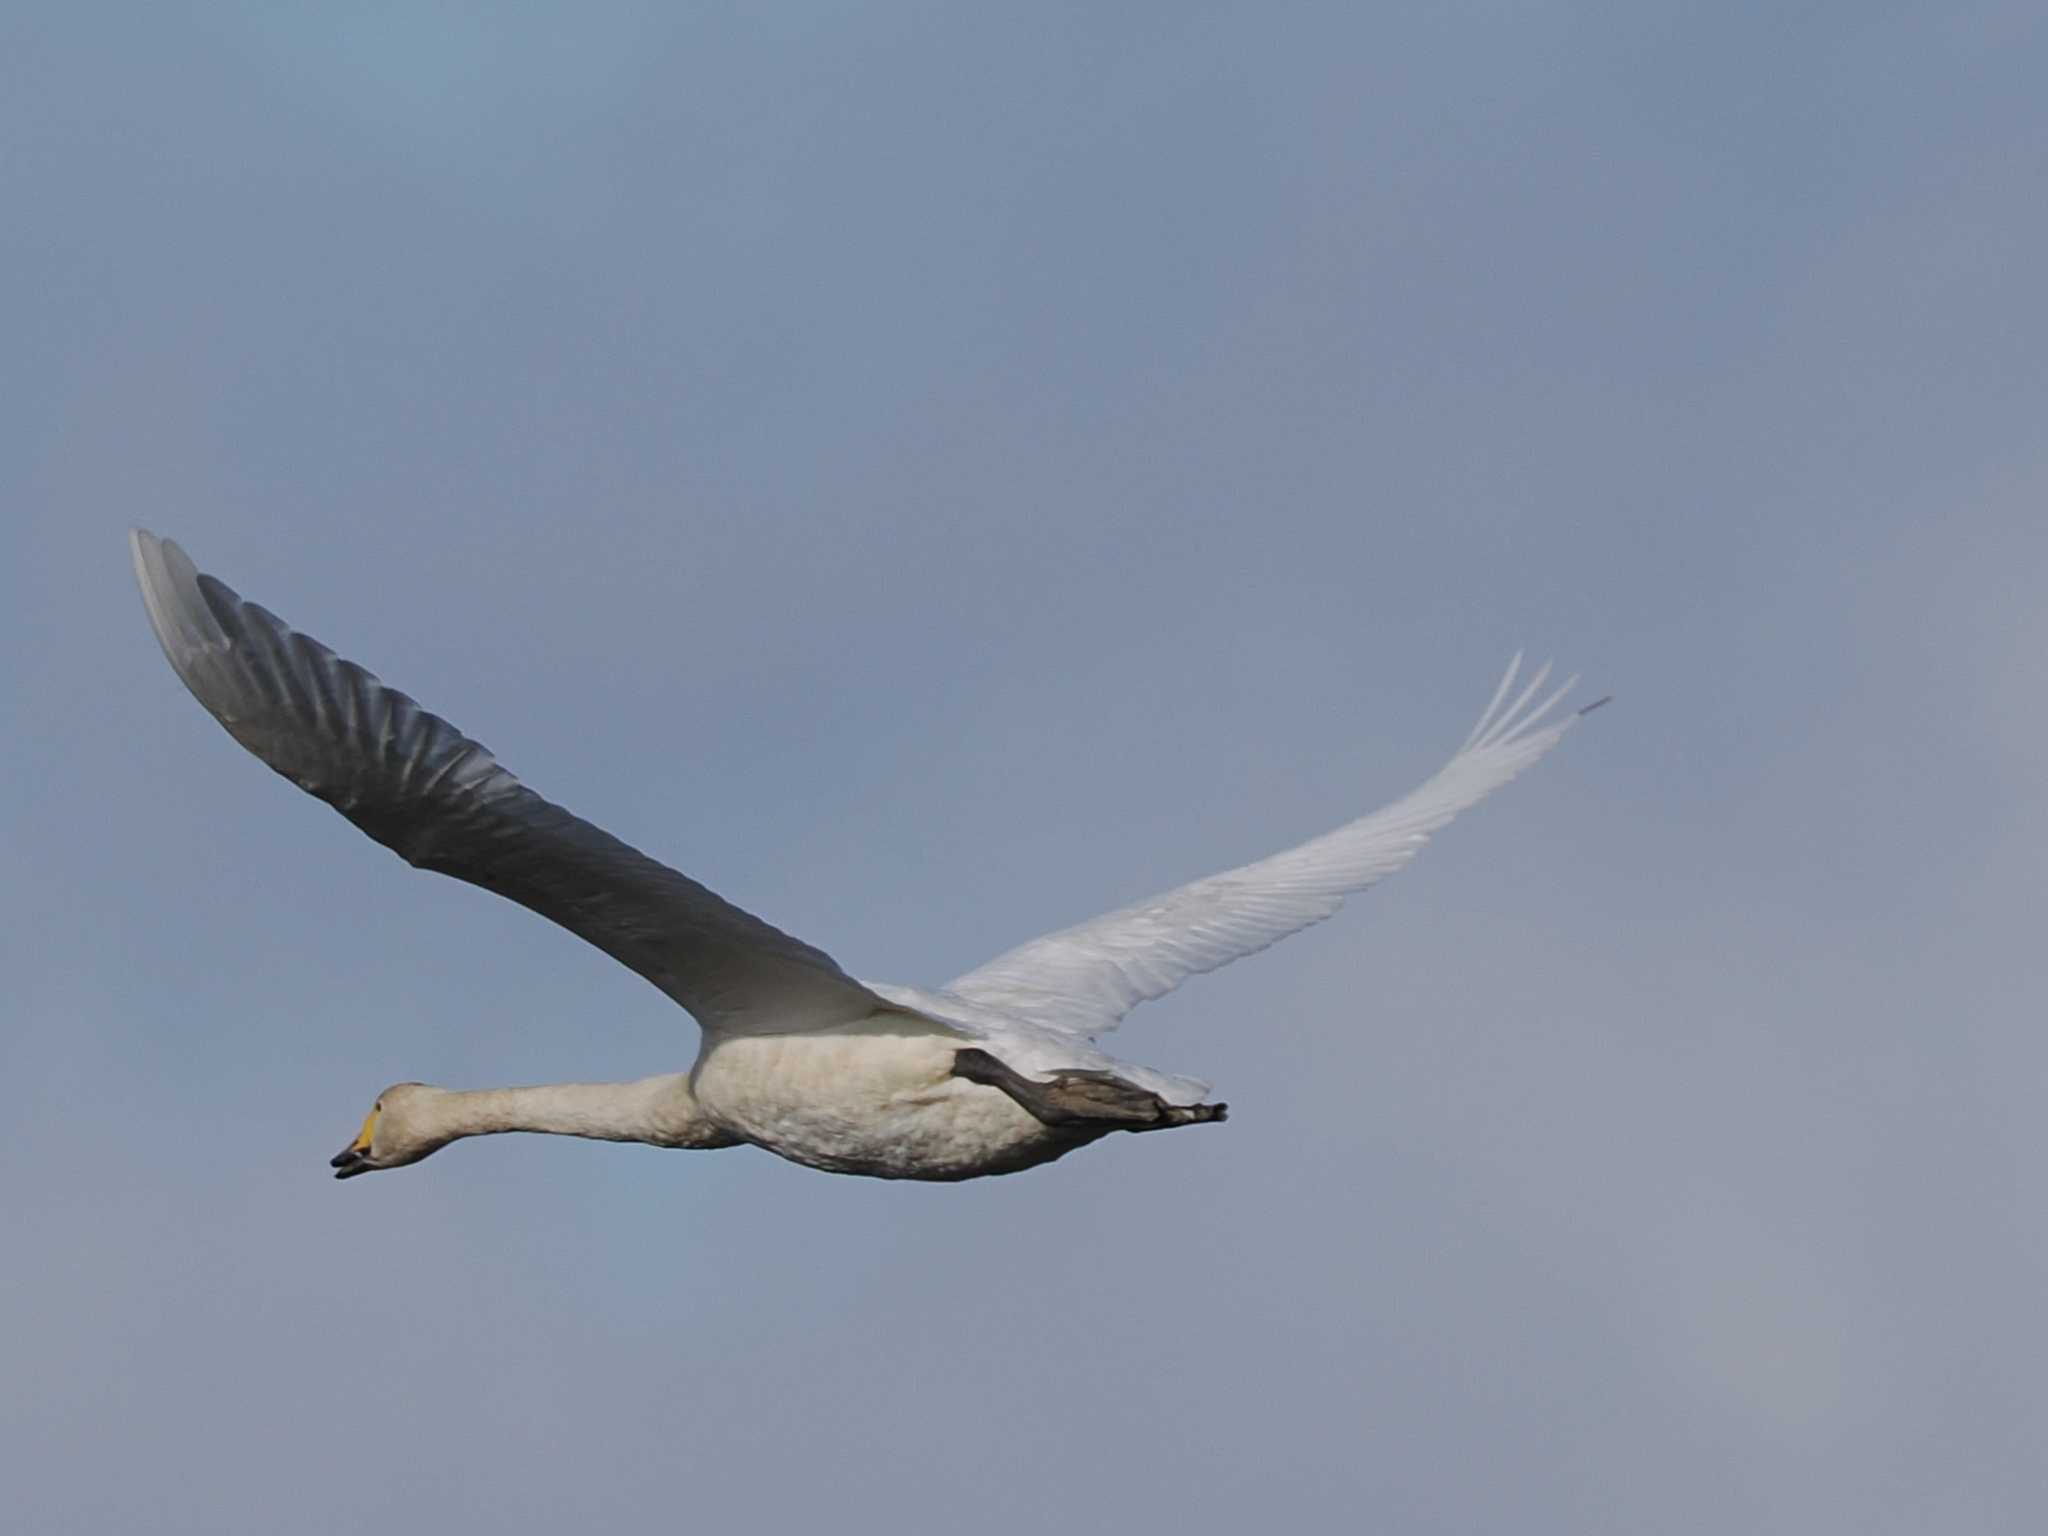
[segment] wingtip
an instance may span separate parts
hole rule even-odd
[[[166,655],[182,677],[192,651],[225,646],[227,639],[199,591],[199,571],[177,542],[157,536],[142,528],[130,528],[130,544],[133,567],[151,624]]]
[[[158,542],[155,535],[139,527],[131,527],[128,533],[128,540],[132,563],[138,580],[147,590],[148,582],[148,558],[153,548]]]
[[[161,540],[142,528],[130,528],[129,539],[132,567],[153,628],[167,655],[171,654],[171,616],[166,608],[166,583],[162,580],[164,563]]]

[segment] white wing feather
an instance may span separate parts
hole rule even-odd
[[[1170,992],[1188,978],[1241,958],[1336,913],[1346,895],[1363,889],[1405,866],[1433,833],[1546,754],[1574,722],[1605,699],[1547,725],[1541,723],[1577,680],[1572,679],[1530,708],[1551,670],[1546,663],[1506,705],[1521,666],[1519,652],[1465,743],[1438,773],[1405,797],[1373,813],[1284,852],[1204,879],[1025,943],[949,983],[948,993],[1073,1037],[1090,1037],[1114,1028],[1134,1006]]]

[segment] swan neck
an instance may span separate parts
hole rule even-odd
[[[475,1135],[526,1132],[678,1147],[726,1145],[731,1139],[709,1123],[690,1092],[687,1074],[669,1074],[625,1083],[574,1083],[448,1092],[436,1104],[442,1132],[451,1140]]]

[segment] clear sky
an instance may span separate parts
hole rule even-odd
[[[2048,18],[2032,4],[1053,4],[11,6],[0,24],[0,631],[8,642],[0,1054],[0,1498],[38,1533],[675,1529],[1977,1533],[2046,1522],[2048,887],[2048,431]],[[1138,1012],[1113,1048],[1217,1083],[1228,1127],[1110,1141],[1028,1175],[948,1188],[825,1177],[747,1149],[704,1155],[503,1137],[343,1186],[324,1167],[390,1080],[464,1086],[634,1076],[687,1065],[696,1028],[642,981],[522,910],[406,868],[237,749],[176,684],[149,635],[121,537],[132,522],[172,535],[226,580],[457,721],[539,789],[876,978],[936,983],[1028,936],[1318,832],[1408,789],[1457,744],[1516,646],[1554,656],[1618,702],[1335,921]]]

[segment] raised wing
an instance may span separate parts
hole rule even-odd
[[[1089,1037],[1114,1028],[1135,1005],[1165,995],[1188,978],[1253,953],[1336,913],[1346,894],[1364,889],[1406,865],[1432,833],[1545,755],[1575,721],[1605,699],[1545,726],[1542,722],[1576,679],[1529,707],[1551,671],[1544,665],[1507,704],[1522,662],[1518,653],[1467,741],[1436,775],[1395,803],[1285,852],[1203,879],[1024,944],[950,983],[946,991],[1048,1028]]]
[[[712,1030],[772,1034],[819,1028],[863,1017],[887,1004],[845,974],[828,955],[791,937],[524,787],[488,750],[412,700],[197,570],[177,544],[136,530],[130,546],[151,623],[170,663],[193,694],[245,748],[416,867],[446,874],[508,897],[570,930],[645,977]]]

